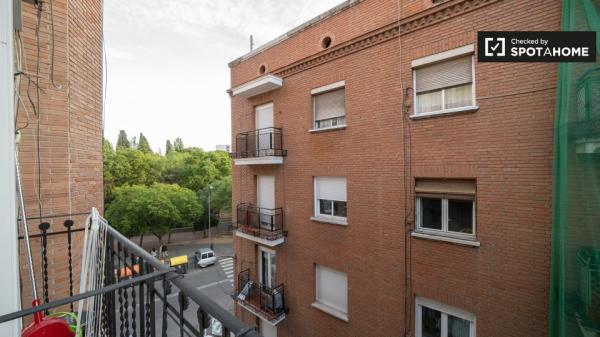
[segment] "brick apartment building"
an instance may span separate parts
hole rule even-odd
[[[83,228],[84,220],[92,207],[103,208],[102,137],[102,80],[103,76],[102,39],[102,2],[93,0],[15,1],[12,17],[15,24],[13,47],[14,53],[14,69],[21,75],[15,76],[15,90],[19,97],[15,104],[18,108],[15,129],[20,131],[19,155],[24,198],[31,236],[41,234],[40,224],[48,223],[47,233],[66,231],[65,220],[73,220],[72,259],[75,263],[70,273],[68,266],[68,242],[66,234],[48,236],[45,264],[42,258],[42,241],[39,236],[32,239],[33,257],[39,297],[45,302],[68,297],[70,288],[78,290],[79,272],[82,247],[82,233],[77,231]],[[22,308],[31,306],[31,289],[24,240],[19,239],[21,294]],[[2,172],[4,178],[14,172],[14,162],[8,162],[9,173]],[[14,183],[1,187],[14,193]],[[5,289],[3,294],[19,292],[15,289]],[[3,243],[8,257],[10,245]],[[5,240],[17,240],[8,235]],[[24,234],[20,225],[19,234]],[[10,274],[10,267],[5,271]]]
[[[475,56],[477,30],[560,30],[561,1],[473,0],[350,0],[230,63],[232,107],[233,204],[237,205],[235,249],[236,261],[236,314],[250,324],[258,324],[264,336],[388,336],[523,337],[548,335],[553,139],[557,65],[540,63],[478,63]]]

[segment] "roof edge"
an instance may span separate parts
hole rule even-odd
[[[230,68],[272,47],[297,34],[304,30],[329,18],[361,2],[363,0],[347,0],[342,3],[309,20],[270,41],[228,63]]]

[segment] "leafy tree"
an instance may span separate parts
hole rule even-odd
[[[116,152],[106,139],[103,144],[105,203],[106,216],[126,235],[142,235],[146,233],[153,233],[162,241],[162,236],[172,228],[191,225],[200,226],[207,223],[210,215],[212,225],[217,225],[219,212],[224,211],[231,212],[231,161],[227,153],[222,151],[206,152],[199,148],[185,148],[180,137],[173,142],[167,141],[167,152],[165,156],[152,152],[145,136],[140,133],[138,146],[133,148],[131,142],[137,142],[134,137],[130,142],[125,131],[120,131]],[[208,185],[214,186],[211,195],[211,215],[206,213],[208,201]],[[156,221],[148,218],[150,213],[155,215]]]
[[[174,142],[173,145],[173,150],[179,152],[184,151],[185,148],[183,142],[181,138],[177,137]]]
[[[210,184],[213,188],[210,193],[210,203],[211,201],[210,210],[211,208],[210,221],[211,227],[216,226],[218,223],[220,211],[231,212],[232,206],[231,202],[232,196],[232,191],[231,176],[227,176]],[[208,209],[209,188],[208,186],[198,192],[198,198],[205,209]],[[208,223],[208,214],[204,213],[202,219],[202,228]]]
[[[205,188],[209,183],[218,179],[219,177],[219,171],[214,162],[211,161],[209,156],[207,156],[205,152],[199,149],[188,149],[187,155],[184,156],[181,165],[177,168],[176,173],[177,181],[182,186],[197,191]]]
[[[137,145],[137,149],[144,153],[152,153],[152,150],[149,143],[147,139],[143,134],[144,133],[140,133],[139,140]]]
[[[157,184],[149,187],[140,185],[124,186],[115,189],[114,199],[107,208],[106,217],[119,231],[128,236],[141,235],[140,246],[143,242],[143,234],[152,232],[162,244],[162,237],[169,232],[172,227],[182,227],[196,222],[202,214],[203,210],[194,192],[176,185]]]
[[[103,137],[103,154],[110,153],[111,153],[114,151],[111,143],[110,142],[110,141]]]
[[[194,191],[182,187],[176,184],[155,184],[150,188],[155,190],[159,193],[166,196],[177,209],[180,215],[176,220],[171,223],[173,227],[184,227],[198,221],[204,211],[203,207],[200,203]]]
[[[106,203],[110,202],[115,186],[114,175],[113,177],[114,167],[113,169],[115,153],[113,149],[112,144],[105,138],[103,138],[103,154],[104,168],[103,172],[104,192],[104,199]]]
[[[131,146],[130,142],[125,131],[124,130],[120,130],[118,138],[116,145],[116,148],[117,150],[130,148]]]
[[[220,177],[231,176],[231,160],[228,153],[223,151],[214,151],[210,152],[207,152],[208,160],[210,160],[218,171]]]
[[[177,209],[166,196],[162,195],[156,190],[151,189],[145,186],[136,185],[134,186],[123,186],[115,189],[115,197],[108,207],[105,214],[110,223],[114,225],[120,232],[127,236],[142,235],[140,244],[143,244],[143,234],[150,232],[157,236],[161,240],[162,236],[168,232],[170,228],[169,223],[179,216]]]
[[[165,153],[166,155],[170,154],[173,150],[173,147],[169,139],[168,141],[167,139],[166,144],[166,148]]]

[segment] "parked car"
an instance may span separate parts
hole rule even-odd
[[[215,264],[217,260],[214,251],[208,248],[202,248],[195,252],[196,266],[199,267],[207,267],[207,266]]]

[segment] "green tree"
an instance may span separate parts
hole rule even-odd
[[[112,144],[105,138],[103,138],[103,155],[104,167],[103,171],[104,193],[104,197],[105,203],[110,202],[115,187],[115,183],[113,174],[114,170],[114,161],[115,153],[113,149]]]
[[[215,167],[218,170],[220,178],[221,177],[231,176],[231,169],[232,163],[228,153],[223,151],[214,151],[206,153],[209,160],[213,163]]]
[[[140,133],[139,140],[138,139],[137,149],[144,153],[152,153],[152,150],[149,143],[147,139],[143,134],[144,133]]]
[[[166,143],[165,154],[168,155],[173,151],[173,147],[169,139],[168,141],[167,139]]]
[[[172,227],[183,227],[188,226],[199,220],[204,211],[203,207],[200,203],[195,192],[186,188],[184,188],[176,184],[156,184],[150,187],[156,191],[156,192],[166,196],[177,209],[180,215],[176,220],[171,222]]]
[[[185,148],[183,142],[181,138],[177,137],[174,142],[173,145],[173,150],[176,151],[180,152],[184,150]]]
[[[219,219],[219,214],[222,212],[231,213],[232,207],[232,191],[231,176],[227,176],[219,180],[215,181],[209,185],[213,187],[210,193],[210,220],[211,227],[217,226]],[[204,209],[208,209],[209,188],[208,186],[198,192],[198,198]],[[208,222],[208,215],[206,211],[202,216],[201,225],[203,229]]]
[[[129,236],[140,235],[140,245],[143,244],[143,235],[149,232],[157,236],[161,242],[163,237],[170,229],[170,224],[173,220],[178,221],[179,213],[176,208],[167,196],[161,194],[156,190],[146,186],[136,185],[134,186],[123,186],[115,189],[114,199],[109,205],[105,213],[108,221],[123,234]]]
[[[125,131],[124,130],[120,130],[118,138],[116,145],[116,149],[118,150],[130,148],[131,146],[130,142]]]
[[[176,181],[182,186],[190,189],[196,191],[203,189],[210,183],[220,178],[219,170],[215,164],[205,152],[199,149],[188,149],[180,165],[176,170]]]
[[[107,208],[106,217],[119,231],[128,236],[140,235],[140,245],[142,244],[144,234],[151,233],[156,236],[162,245],[162,237],[175,227],[183,227],[195,223],[202,216],[203,210],[194,192],[174,184],[157,184],[150,187],[139,185],[116,187],[114,194],[114,199]]]

